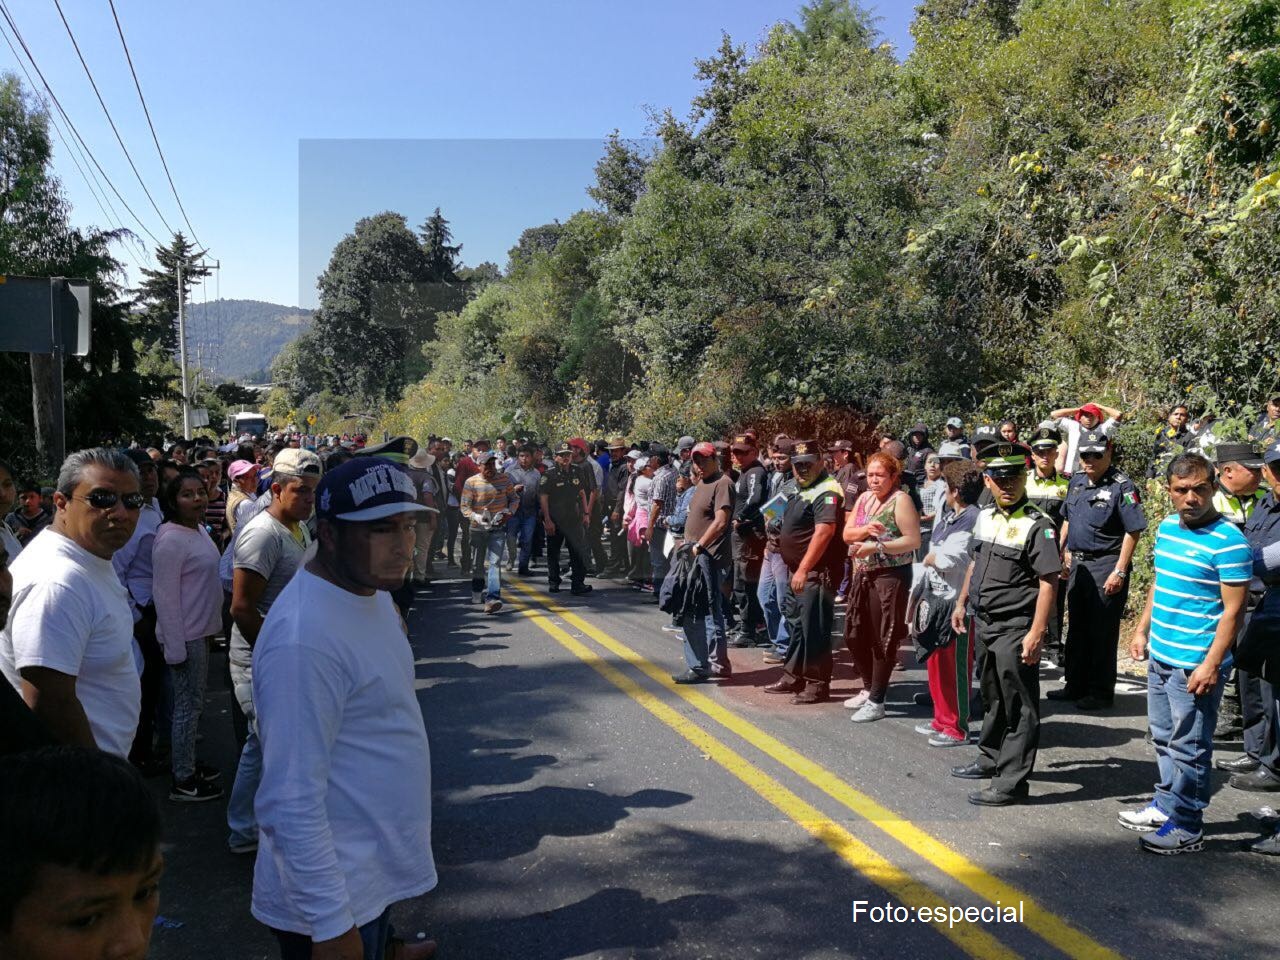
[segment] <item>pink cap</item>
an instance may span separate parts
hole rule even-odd
[[[717,456],[717,452],[713,444],[709,442],[704,441],[695,445],[692,449],[692,454],[698,456],[714,457]]]
[[[250,461],[241,459],[233,462],[229,467],[227,471],[227,475],[229,479],[234,480],[243,475],[252,471],[257,472],[259,469],[258,465]]]

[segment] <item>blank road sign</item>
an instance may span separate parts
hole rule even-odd
[[[86,355],[90,348],[90,285],[88,280],[10,276],[0,276],[0,352],[52,353],[57,345],[65,354]]]

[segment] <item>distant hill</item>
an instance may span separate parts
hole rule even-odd
[[[314,312],[303,308],[251,300],[223,300],[188,304],[188,348],[190,362],[203,366],[217,378],[243,380],[258,372],[269,370],[272,361],[282,348],[309,328]]]

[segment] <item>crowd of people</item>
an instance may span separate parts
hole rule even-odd
[[[834,671],[848,670],[861,686],[844,704],[859,727],[882,720],[907,647],[926,665],[929,691],[913,698],[933,714],[916,728],[931,748],[977,747],[951,774],[985,783],[968,798],[983,807],[1018,803],[1030,794],[1039,739],[1042,669],[1063,667],[1063,682],[1045,695],[1084,711],[1107,711],[1114,703],[1120,634],[1138,542],[1153,536],[1154,584],[1138,605],[1128,654],[1147,663],[1149,734],[1159,773],[1152,803],[1118,817],[1148,851],[1169,854],[1199,850],[1214,764],[1242,791],[1280,792],[1276,650],[1280,615],[1280,396],[1244,443],[1186,431],[1186,408],[1175,408],[1154,442],[1152,474],[1166,481],[1173,513],[1147,518],[1142,490],[1114,464],[1117,410],[1090,403],[1054,411],[1023,438],[1015,421],[978,425],[970,438],[960,417],[947,419],[935,449],[926,423],[861,452],[848,438],[759,437],[747,428],[724,440],[653,441],[493,439],[321,437],[298,434],[82,450],[69,456],[49,489],[0,462],[0,765],[0,853],[18,872],[0,888],[0,944],[28,956],[99,955],[78,947],[114,937],[124,956],[145,956],[159,867],[160,817],[142,778],[166,775],[174,804],[227,799],[228,851],[255,856],[252,914],[274,932],[283,956],[427,957],[435,944],[395,938],[388,908],[436,885],[430,841],[430,762],[404,617],[454,567],[486,616],[501,614],[504,577],[545,578],[547,590],[588,598],[593,580],[620,579],[663,614],[654,624],[682,638],[684,664],[672,681],[700,685],[733,675],[733,657],[756,656],[781,671],[764,689],[800,707],[829,701]],[[224,646],[239,755],[235,771],[215,769],[198,755],[211,649]],[[51,872],[112,902],[109,922],[78,927],[48,904]],[[1249,850],[1280,854],[1280,824],[1272,821]],[[55,815],[73,818],[79,831],[66,844],[44,825]],[[1214,740],[1239,734],[1244,754],[1214,761]],[[840,609],[849,665],[837,665],[832,644]],[[107,815],[119,826],[110,836],[85,837]]]

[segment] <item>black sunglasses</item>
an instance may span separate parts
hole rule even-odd
[[[93,490],[86,497],[73,499],[80,499],[96,509],[103,510],[108,510],[116,506],[121,501],[127,510],[140,510],[145,501],[141,493],[136,492],[121,495],[112,491],[100,490]]]

